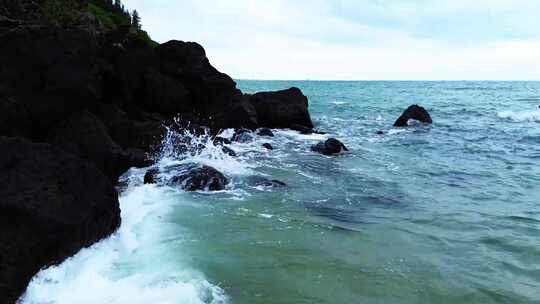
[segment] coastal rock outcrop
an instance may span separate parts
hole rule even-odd
[[[423,123],[430,124],[432,123],[432,119],[430,115],[426,109],[420,106],[416,105],[411,105],[404,111],[402,115],[398,118],[394,124],[394,127],[404,127],[408,125],[409,120],[413,119],[419,121]]]
[[[118,195],[113,185],[121,174],[133,166],[149,166],[146,154],[159,146],[168,125],[180,116],[189,130],[208,127],[213,135],[226,128],[245,130],[237,134],[236,140],[249,141],[257,128],[289,128],[310,133],[313,127],[309,114],[307,97],[297,88],[246,95],[237,88],[234,80],[211,65],[202,46],[194,42],[172,41],[159,45],[151,40],[141,31],[127,25],[110,26],[103,22],[101,14],[90,11],[88,0],[73,0],[68,7],[60,0],[54,2],[62,16],[47,16],[44,0],[0,0],[0,135],[1,157],[0,220],[0,303],[13,303],[36,271],[45,266],[57,263],[114,231],[119,224]],[[183,171],[174,180],[188,190],[222,190],[229,181],[224,175],[211,167],[198,167]],[[106,19],[130,18],[127,12],[116,13],[100,7],[104,12],[113,16]],[[156,182],[159,171],[146,177],[145,182]],[[180,143],[186,145],[186,153],[201,147]],[[215,143],[230,144],[229,140],[216,138]],[[233,151],[225,147],[224,152],[232,155]],[[75,19],[64,23],[65,16]]]
[[[104,173],[110,178],[113,183],[117,181],[118,177],[134,165],[131,161],[130,155],[126,152],[112,140],[107,132],[105,127],[99,119],[87,111],[84,111],[71,117],[66,121],[53,128],[48,137],[48,142],[60,147],[66,151],[79,156],[93,163]]]
[[[324,142],[320,142],[317,144],[312,146],[311,149],[312,151],[320,153],[328,156],[333,155],[339,154],[343,151],[348,151],[348,149],[343,143],[338,140],[334,138],[330,138]]]
[[[308,99],[298,88],[294,87],[286,90],[271,92],[260,92],[250,96],[249,100],[256,110],[259,126],[270,128],[284,128],[297,129],[302,128],[313,129],[313,124],[308,111]]]
[[[15,138],[0,137],[0,223],[0,299],[0,303],[15,303],[26,287],[29,281],[42,267],[59,263],[74,254],[79,250],[107,236],[118,228],[120,221],[120,210],[116,191],[111,181],[93,165],[52,145],[32,143],[26,140]]]

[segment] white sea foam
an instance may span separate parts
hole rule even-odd
[[[500,118],[507,119],[517,122],[535,122],[540,121],[540,108],[539,110],[529,111],[513,112],[515,111],[503,111],[498,113],[498,117]]]
[[[162,219],[174,202],[173,195],[164,188],[145,185],[130,190],[120,198],[121,207],[122,225],[114,235],[80,252],[60,265],[43,270],[33,279],[20,302],[24,304],[87,304],[106,304],[169,303],[227,303],[227,298],[220,288],[207,282],[202,275],[187,268],[178,271],[178,265],[166,264],[175,259],[163,259],[171,250],[159,244],[160,236],[167,225]]]

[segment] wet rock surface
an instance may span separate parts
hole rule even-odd
[[[321,142],[311,147],[311,150],[328,156],[338,154],[344,151],[348,151],[348,149],[343,143],[336,139],[332,138],[331,138],[323,142]]]

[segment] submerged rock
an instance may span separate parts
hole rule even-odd
[[[229,182],[227,178],[220,172],[214,168],[207,166],[200,167],[195,167],[190,169],[186,172],[178,176],[173,177],[169,182],[169,184],[180,185],[184,190],[189,191],[216,191],[223,190]]]
[[[416,105],[412,105],[406,109],[403,113],[396,121],[394,124],[394,127],[404,127],[408,126],[408,121],[412,119],[419,121],[423,123],[430,124],[432,123],[432,119],[430,115],[426,109],[420,106]]]
[[[267,149],[270,150],[274,150],[274,148],[271,144],[267,143],[264,143],[262,146]]]
[[[256,176],[249,178],[249,181],[252,185],[262,187],[266,187],[270,188],[277,187],[283,187],[287,186],[287,184],[283,182],[276,179],[272,179],[272,180],[262,177]]]
[[[222,149],[223,153],[224,153],[232,157],[236,157],[237,155],[237,153],[233,150],[230,148],[224,146],[223,148],[222,146]]]
[[[271,129],[267,128],[263,128],[258,130],[257,135],[262,136],[274,137],[275,136]]]
[[[325,155],[333,155],[341,153],[343,151],[348,151],[348,149],[343,143],[338,140],[334,138],[331,138],[324,142],[321,142],[311,147],[311,150]]]
[[[92,164],[49,144],[35,144],[22,139],[14,138],[0,137],[0,220],[0,303],[15,303],[27,286],[31,278],[42,268],[60,263],[84,247],[89,246],[115,231],[120,226],[120,209],[116,191],[110,180]]]

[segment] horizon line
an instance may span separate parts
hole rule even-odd
[[[288,79],[275,79],[253,78],[232,78],[233,80],[238,81],[301,81],[324,82],[380,82],[540,82],[540,79],[526,80],[494,80],[496,79],[488,80],[476,80],[468,79],[458,80],[452,79],[430,80],[422,80],[418,79],[406,80],[394,79],[396,80],[386,79],[377,80],[361,79],[356,80],[350,79]]]

